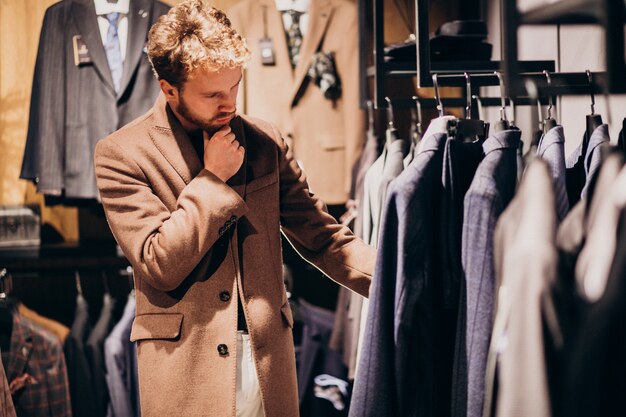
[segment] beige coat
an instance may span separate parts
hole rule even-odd
[[[327,204],[339,204],[347,201],[350,185],[352,167],[362,148],[365,138],[365,123],[364,114],[359,105],[358,24],[356,4],[345,0],[311,0],[307,33],[303,34],[300,60],[294,71],[291,67],[282,17],[273,0],[244,0],[239,2],[227,13],[237,31],[246,38],[253,55],[246,71],[240,94],[239,110],[243,113],[275,123],[283,134],[292,139],[294,154],[305,170],[313,191]],[[342,84],[342,97],[335,103],[326,99],[320,89],[306,76],[312,57],[318,50],[324,52],[334,52],[337,70]],[[264,13],[267,17],[267,36],[272,39],[275,53],[275,66],[263,66],[261,62],[259,42],[264,36]]]
[[[144,417],[181,416],[211,416],[226,417],[235,415],[237,294],[241,290],[265,410],[268,417],[293,417],[298,415],[295,360],[292,336],[293,321],[282,278],[280,226],[299,251],[329,276],[363,295],[367,295],[375,258],[374,250],[353,236],[347,228],[337,225],[317,198],[309,194],[306,180],[276,129],[268,123],[245,117],[236,117],[231,123],[232,130],[247,151],[243,168],[226,184],[204,168],[190,141],[161,95],[150,112],[98,143],[95,154],[97,180],[108,222],[120,246],[134,268],[138,308],[130,339],[138,341],[141,410]]]

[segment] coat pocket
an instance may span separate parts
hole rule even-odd
[[[292,329],[294,325],[294,321],[292,311],[289,302],[287,302],[281,306],[281,313],[287,325]]]
[[[153,313],[151,314],[143,314],[136,317],[132,326],[131,335],[130,339],[132,342],[142,340],[154,340],[158,339],[169,340],[174,340],[180,338],[183,317],[183,313]]]

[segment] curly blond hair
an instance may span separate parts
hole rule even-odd
[[[157,78],[165,80],[180,89],[190,73],[199,68],[206,70],[213,71],[225,68],[234,68],[246,65],[250,57],[250,51],[247,46],[244,38],[231,27],[231,22],[223,12],[198,0],[185,0],[173,8],[165,15],[161,16],[149,31],[147,47],[148,57]]]

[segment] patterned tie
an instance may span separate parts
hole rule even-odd
[[[291,62],[293,68],[295,68],[298,62],[300,53],[300,49],[302,44],[302,33],[300,27],[300,18],[303,13],[298,11],[293,10],[289,10],[284,12],[290,15],[291,19],[291,24],[286,31],[289,54]]]
[[[116,93],[119,93],[120,86],[123,69],[120,44],[117,25],[120,15],[117,11],[106,15],[106,17],[110,24],[108,29],[106,42],[104,46]]]

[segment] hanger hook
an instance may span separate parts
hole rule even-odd
[[[412,96],[412,98],[415,102],[416,103],[417,117],[417,130],[420,135],[422,134],[422,110],[420,98],[417,96]]]
[[[394,118],[393,107],[391,99],[389,97],[385,97],[385,99],[387,102],[388,127],[390,128],[394,128]]]
[[[495,71],[494,73],[497,77],[499,82],[500,90],[501,102],[500,115],[500,119],[505,121],[507,120],[506,111],[506,94],[505,90],[504,81],[502,75],[499,71]]]
[[[6,299],[7,297],[6,291],[5,288],[5,279],[7,275],[7,270],[6,268],[2,268],[1,270],[0,268],[0,299]]]
[[[436,102],[436,107],[438,111],[440,117],[444,116],[444,110],[439,93],[438,84],[438,76],[436,73],[432,75],[433,84],[434,88],[434,94]]]
[[[466,72],[464,72],[464,76],[466,81],[466,114],[465,119],[471,119],[472,99],[471,82],[469,74]]]
[[[515,126],[516,112],[516,107],[514,101],[515,100],[511,97],[508,97],[509,102],[509,106],[511,111],[512,120],[511,118],[510,123],[511,126]],[[505,113],[506,115],[506,110]]]
[[[79,272],[76,269],[75,273],[75,277],[76,287],[78,295],[83,295],[83,293],[80,276]]]
[[[552,96],[550,93],[548,96],[548,101],[547,118],[550,119],[552,118],[552,111],[553,105]],[[547,82],[548,87],[551,87],[551,79],[549,71],[545,70],[544,69],[543,74],[546,76]]]
[[[591,73],[588,69],[585,71],[587,76],[590,88],[591,106],[591,115],[595,115],[595,105],[594,86]]]

